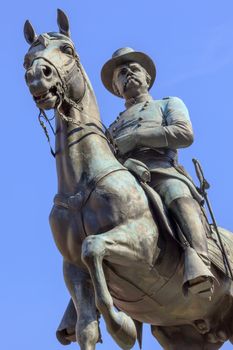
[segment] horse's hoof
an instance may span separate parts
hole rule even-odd
[[[114,320],[115,326],[110,328],[111,327],[107,327],[108,331],[116,342],[122,349],[127,350],[131,349],[134,345],[136,341],[137,337],[137,333],[135,325],[132,319],[124,313],[123,312],[119,312],[115,314]]]

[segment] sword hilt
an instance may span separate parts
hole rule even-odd
[[[203,172],[203,171],[199,162],[197,159],[193,158],[192,160],[194,164],[197,177],[198,177],[200,184],[200,188],[202,193],[205,193],[205,189],[206,190],[210,188],[210,184],[208,182],[205,178]]]

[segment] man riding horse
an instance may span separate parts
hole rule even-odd
[[[26,21],[24,28],[25,38],[30,45],[24,61],[26,83],[40,112],[39,117],[49,122],[44,110],[55,109],[55,159],[57,171],[58,187],[50,215],[50,225],[56,245],[62,255],[64,279],[72,299],[67,308],[57,331],[57,337],[62,344],[68,344],[72,341],[78,341],[81,350],[94,350],[101,339],[98,317],[103,316],[108,331],[119,347],[125,350],[132,349],[137,338],[141,346],[143,322],[150,324],[152,333],[164,349],[184,350],[188,348],[218,350],[228,338],[233,343],[232,283],[233,239],[232,233],[216,226],[208,240],[209,258],[212,263],[210,272],[204,229],[202,225],[203,213],[200,206],[203,200],[192,181],[177,162],[177,148],[190,146],[193,140],[192,129],[187,110],[182,102],[177,97],[154,101],[148,92],[155,78],[155,66],[148,56],[128,48],[118,50],[103,67],[102,78],[107,89],[126,100],[126,109],[104,135],[95,94],[70,37],[69,20],[62,10],[58,10],[58,21],[59,32],[49,32],[37,36],[30,22]],[[111,133],[118,149],[117,160],[112,151]],[[219,233],[219,243],[228,247],[227,256],[216,240],[215,231]],[[219,281],[212,296],[213,279]],[[45,125],[41,123],[49,142],[49,137]],[[183,254],[177,243],[185,249]],[[170,211],[170,220],[165,214]],[[205,297],[213,301],[206,302]],[[203,184],[203,194],[206,198]]]
[[[190,291],[198,291],[199,295],[213,292],[213,276],[209,269],[210,265],[206,237],[206,232],[202,220],[200,205],[202,199],[190,177],[178,163],[177,154],[177,149],[190,146],[193,141],[193,131],[187,108],[178,97],[167,97],[160,100],[154,100],[148,92],[154,82],[156,74],[156,68],[150,57],[143,53],[137,52],[130,48],[123,48],[116,51],[110,60],[106,62],[102,69],[101,75],[104,86],[113,94],[124,99],[126,110],[120,114],[110,126],[109,131],[115,141],[118,152],[117,158],[123,163],[128,157],[143,162],[149,169],[151,173],[151,180],[150,185],[160,196],[165,206],[179,227],[188,243],[197,253],[202,260],[198,261],[197,266],[189,266],[191,258],[186,263],[186,284]]]

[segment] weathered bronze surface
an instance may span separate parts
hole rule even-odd
[[[41,113],[48,109],[54,109],[56,118],[56,146],[55,153],[58,181],[58,190],[50,216],[50,224],[56,244],[64,259],[64,278],[72,299],[68,306],[57,333],[58,339],[64,344],[77,340],[82,350],[94,350],[96,344],[101,338],[98,322],[99,315],[103,316],[110,334],[122,349],[131,349],[137,339],[141,342],[142,322],[151,324],[152,333],[164,349],[187,350],[192,343],[192,349],[219,349],[226,340],[233,340],[232,286],[214,230],[209,227],[201,207],[202,198],[189,177],[177,162],[177,148],[186,147],[192,142],[192,128],[185,105],[178,97],[154,101],[148,91],[155,78],[155,68],[151,59],[146,55],[127,48],[118,50],[112,59],[105,64],[102,71],[102,78],[107,90],[126,99],[126,109],[110,127],[108,134],[104,133],[93,89],[81,64],[70,36],[68,19],[62,11],[58,10],[59,33],[47,33],[37,36],[31,24],[27,20],[24,30],[25,38],[31,47],[25,57],[26,83]],[[230,232],[220,228],[224,244],[228,246],[229,262],[233,262],[233,237]],[[114,145],[117,150],[116,158],[109,143],[109,133],[114,140]]]

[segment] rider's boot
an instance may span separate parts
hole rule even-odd
[[[175,220],[180,228],[188,243],[186,248],[184,249],[185,257],[185,262],[184,281],[183,286],[184,292],[188,291],[194,294],[197,294],[203,297],[210,299],[213,292],[214,280],[216,280],[210,270],[211,263],[208,257],[208,251],[206,234],[201,219],[201,210],[196,200],[190,197],[183,197],[172,201],[169,208]]]

